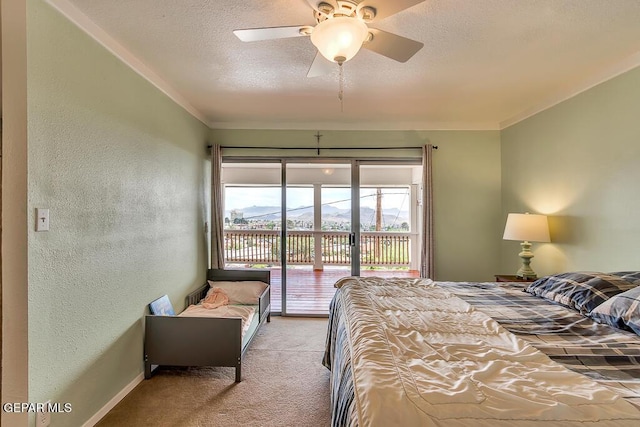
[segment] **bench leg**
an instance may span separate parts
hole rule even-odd
[[[150,379],[154,370],[157,368],[157,365],[151,365],[150,363],[146,362],[144,364],[144,378],[146,379]]]
[[[241,365],[240,363],[236,366],[235,377],[235,382],[241,382]]]

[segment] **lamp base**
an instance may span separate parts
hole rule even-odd
[[[537,276],[530,266],[531,258],[535,257],[531,251],[531,243],[527,241],[521,242],[522,251],[518,254],[522,260],[522,264],[521,268],[517,271],[516,276],[520,278],[527,279],[536,279]]]

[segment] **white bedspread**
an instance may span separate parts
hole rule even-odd
[[[640,426],[640,411],[614,393],[584,376],[568,370],[506,330],[488,316],[472,308],[469,304],[427,280],[411,279],[349,278],[337,282],[347,319],[348,337],[351,350],[355,396],[360,426],[531,426]]]
[[[238,317],[242,318],[242,337],[249,328],[254,315],[255,315],[256,310],[255,306],[249,305],[226,305],[213,309],[206,308],[199,304],[197,305],[191,305],[184,310],[179,316],[194,317]]]

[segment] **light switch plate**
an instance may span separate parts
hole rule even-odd
[[[49,231],[49,209],[36,208],[36,231]]]

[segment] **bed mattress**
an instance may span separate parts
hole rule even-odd
[[[403,425],[461,426],[465,425],[508,426],[560,425],[564,426],[609,425],[640,425],[640,411],[611,389],[552,360],[526,340],[509,331],[481,310],[476,309],[463,298],[473,299],[472,285],[468,285],[460,297],[453,293],[460,284],[438,285],[426,280],[407,279],[351,278],[337,284],[340,288],[331,304],[330,324],[324,363],[332,369],[332,387],[333,425],[397,425],[400,419]],[[629,387],[626,398],[634,398],[633,387]],[[603,338],[599,342],[604,349],[607,339]],[[480,286],[480,292],[486,293],[486,287]],[[512,318],[509,312],[504,318]]]
[[[524,339],[551,358],[572,370],[588,376],[601,384],[611,388],[640,407],[640,337],[632,332],[597,323],[575,311],[524,292],[523,283],[488,283],[438,282],[439,285],[451,291],[480,310],[488,314],[509,331]]]

